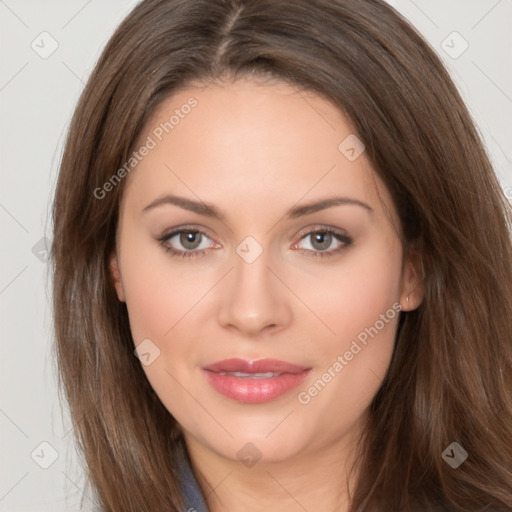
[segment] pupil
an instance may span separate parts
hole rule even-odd
[[[185,248],[190,249],[195,249],[199,244],[197,243],[200,239],[199,233],[191,231],[187,232],[183,232],[180,237],[180,242]]]
[[[317,242],[317,244],[316,248],[319,250],[323,250],[327,249],[330,245],[331,244],[332,236],[330,233],[324,232],[320,232],[315,234],[314,235],[313,239],[314,239],[313,245],[314,247]]]

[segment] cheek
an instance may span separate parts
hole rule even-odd
[[[130,322],[131,330],[136,344],[145,338],[163,340],[170,337],[175,326],[192,311],[195,305],[208,291],[208,279],[187,274],[186,265],[172,260],[170,256],[154,242],[143,241],[138,243],[127,238],[122,263],[122,276]]]
[[[335,268],[324,270],[308,280],[299,292],[311,309],[326,326],[324,339],[329,339],[329,330],[332,335],[333,348],[339,349],[342,343],[352,339],[379,320],[380,315],[391,309],[389,316],[394,317],[393,303],[397,307],[400,291],[402,252],[399,242],[394,240],[382,240],[381,242],[351,254]],[[297,281],[297,287],[301,286]]]
[[[190,386],[191,374],[187,366],[196,362],[195,346],[192,342],[195,306],[208,289],[206,279],[191,279],[184,270],[185,266],[174,263],[164,250],[152,243],[127,236],[123,241],[122,277],[132,336],[135,346],[148,339],[152,342],[145,351],[151,353],[151,362],[142,367],[152,387],[166,408],[179,421],[189,421],[197,415],[195,404],[185,390]]]
[[[360,254],[346,264],[329,286],[329,298],[317,304],[318,310],[324,312],[325,321],[335,334],[325,334],[316,338],[316,371],[307,388],[303,389],[298,401],[309,412],[307,421],[313,422],[315,417],[327,416],[339,418],[326,428],[334,435],[342,423],[346,426],[360,416],[369,406],[380,386],[390,364],[399,316],[399,297],[402,253],[399,243],[389,243]]]

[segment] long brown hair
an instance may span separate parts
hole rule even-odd
[[[350,512],[512,510],[512,215],[471,118],[452,81],[433,50],[408,22],[381,0],[143,0],[119,26],[105,48],[81,96],[68,133],[53,208],[54,234],[52,251],[56,345],[59,374],[91,483],[104,511],[181,510],[176,455],[182,439],[179,426],[154,393],[136,357],[125,304],[118,301],[110,278],[109,255],[114,247],[119,205],[126,179],[122,180],[100,199],[97,192],[129,158],[138,136],[157,106],[176,91],[194,82],[203,83],[225,77],[270,76],[315,92],[332,101],[353,123],[374,169],[390,191],[401,220],[405,255],[416,255],[424,290],[423,304],[414,311],[402,313],[391,367],[372,405],[371,416],[360,442],[360,474]],[[442,452],[455,441],[468,453],[468,458],[455,470],[442,458]]]

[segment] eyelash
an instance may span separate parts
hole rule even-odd
[[[343,244],[337,249],[326,251],[314,251],[307,249],[300,249],[300,254],[308,254],[308,257],[317,258],[327,258],[335,256],[352,244],[351,238],[330,228],[316,226],[301,236],[300,241],[304,240],[309,236],[316,233],[329,234]],[[198,234],[205,237],[210,238],[203,231],[192,228],[182,227],[160,237],[156,238],[163,249],[173,257],[180,258],[191,259],[203,256],[208,249],[198,250],[190,250],[186,251],[178,250],[168,245],[167,242],[175,236],[185,232]]]

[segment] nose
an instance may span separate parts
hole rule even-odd
[[[234,269],[229,275],[223,289],[222,301],[218,314],[218,321],[222,327],[235,331],[247,337],[256,337],[263,333],[270,334],[281,330],[290,325],[292,317],[289,292],[280,280],[275,276],[276,272],[272,267],[270,259],[265,250],[253,263],[248,263],[236,254],[234,261]]]

